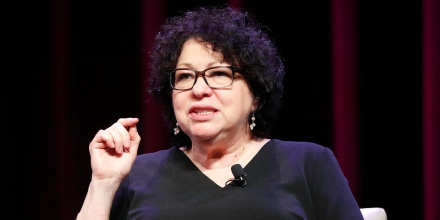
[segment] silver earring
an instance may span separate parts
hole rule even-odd
[[[251,122],[249,126],[251,131],[253,130],[256,125],[255,122],[255,117],[253,113],[251,117]]]
[[[179,124],[176,122],[176,127],[174,129],[174,135],[175,135],[179,134],[180,130]]]

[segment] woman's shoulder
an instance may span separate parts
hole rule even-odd
[[[176,150],[179,151],[178,148],[174,147],[170,147],[170,148],[158,150],[159,151],[152,152],[142,153],[138,155],[135,161],[135,163],[159,163],[165,159],[170,157],[176,154],[177,153]]]
[[[302,158],[306,160],[313,159],[324,157],[334,157],[333,151],[328,147],[321,145],[317,143],[304,141],[291,141],[276,139],[272,139],[268,144],[276,153],[278,155],[281,157],[292,158],[298,158],[296,159]]]
[[[317,143],[304,141],[294,141],[288,140],[272,139],[269,143],[275,147],[281,150],[292,151],[297,151],[314,152],[318,152],[325,151],[329,150],[329,148],[325,146],[321,145]]]
[[[278,161],[290,164],[303,164],[298,167],[304,166],[307,167],[322,167],[325,169],[332,167],[334,167],[333,164],[337,164],[335,155],[332,150],[328,147],[321,145],[317,143],[304,141],[288,141],[276,139],[272,139],[271,144],[273,146],[268,148],[272,150],[272,155],[275,155]]]

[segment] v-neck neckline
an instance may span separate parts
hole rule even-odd
[[[204,182],[209,185],[212,185],[220,189],[223,189],[228,187],[232,185],[226,184],[226,180],[224,185],[222,186],[218,184],[212,179],[208,176],[194,164],[194,163],[182,150],[177,147],[175,147],[175,151],[178,151],[178,155],[184,159],[183,163],[192,169],[196,172],[195,177],[196,177],[201,181],[199,182]],[[249,161],[247,164],[243,165],[242,166],[245,171],[247,170],[251,170],[254,165],[252,164],[258,164],[258,160],[264,156],[264,150],[265,152],[268,147],[269,149],[268,145],[272,142],[272,139],[263,144],[263,145]]]

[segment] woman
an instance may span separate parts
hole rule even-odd
[[[269,139],[271,128],[281,105],[283,86],[284,66],[274,44],[262,28],[250,14],[226,6],[200,8],[167,20],[156,37],[151,55],[153,79],[150,91],[156,99],[164,108],[164,116],[174,134],[173,147],[153,153],[137,155],[140,138],[136,130],[137,118],[122,118],[110,127],[97,133],[89,146],[92,166],[92,179],[83,206],[78,215],[78,219],[273,219],[363,219],[360,210],[334,155],[330,149],[313,143]]]

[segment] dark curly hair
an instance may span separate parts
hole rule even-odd
[[[257,137],[269,137],[270,131],[273,126],[282,103],[283,89],[283,77],[285,73],[283,62],[274,43],[268,34],[268,29],[257,22],[251,14],[226,5],[200,7],[194,10],[185,12],[180,16],[169,18],[161,27],[155,38],[151,54],[151,79],[149,87],[149,91],[162,108],[165,120],[170,129],[173,145],[191,147],[191,142],[188,136],[182,132],[174,136],[171,128],[175,126],[176,122],[171,99],[172,88],[170,86],[168,72],[176,67],[178,58],[182,50],[182,46],[188,39],[193,38],[212,46],[213,51],[220,52],[223,56],[223,61],[239,67],[248,84],[253,95],[258,101],[258,107],[254,113],[256,120],[256,127],[252,130],[252,134]]]

